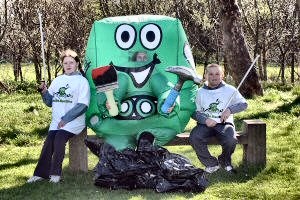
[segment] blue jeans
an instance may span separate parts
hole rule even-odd
[[[62,172],[62,165],[65,154],[65,148],[66,144],[70,138],[74,136],[74,134],[70,132],[63,130],[56,130],[52,131],[49,131],[48,135],[44,143],[40,156],[39,160],[35,169],[34,174],[35,176],[39,176],[47,179],[51,175],[56,175],[61,176]]]
[[[229,124],[218,124],[214,127],[208,127],[204,124],[198,124],[191,132],[189,139],[190,143],[195,151],[201,163],[206,167],[211,167],[220,164],[223,166],[227,166],[231,165],[231,156],[235,149],[237,142],[235,135],[235,131],[233,125]],[[208,138],[215,136],[219,141],[222,147],[222,151],[221,155],[217,158],[212,156],[208,150]]]

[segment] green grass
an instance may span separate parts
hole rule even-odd
[[[264,169],[254,168],[245,168],[242,164],[242,149],[239,144],[233,156],[233,164],[238,168],[238,174],[230,176],[222,170],[208,177],[210,185],[204,193],[174,193],[158,194],[151,190],[110,190],[94,186],[92,178],[94,174],[93,168],[99,160],[93,155],[89,153],[89,173],[73,173],[68,166],[68,151],[63,164],[64,182],[57,184],[51,184],[46,181],[32,184],[26,184],[26,180],[32,175],[50,122],[50,109],[43,104],[39,94],[31,91],[21,90],[15,93],[7,94],[0,94],[0,106],[1,110],[0,121],[0,199],[107,199],[111,200],[118,199],[143,200],[170,199],[174,200],[187,199],[300,199],[300,90],[300,86],[283,86],[275,84],[265,84],[265,96],[248,100],[249,104],[248,110],[236,115],[237,130],[241,128],[242,119],[260,119],[267,123],[267,164]],[[203,168],[192,148],[188,146],[175,146],[167,148],[172,152],[181,154],[189,158],[195,166]],[[214,155],[218,155],[221,150],[220,146],[209,146]],[[195,122],[192,119],[185,130],[189,131],[194,126]]]
[[[40,95],[36,93],[30,94],[16,93],[11,94],[0,94],[0,104],[1,114],[0,119],[1,123],[0,130],[0,144],[13,144],[17,146],[32,145],[39,143],[41,136],[46,134],[51,116],[50,111],[42,102]]]
[[[0,80],[5,81],[7,81],[14,80],[13,67],[11,64],[7,63],[3,63],[1,64],[0,65]],[[29,63],[22,63],[22,72],[24,80],[25,81],[31,81],[35,80],[35,74],[33,64]]]

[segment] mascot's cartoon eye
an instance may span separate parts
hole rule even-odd
[[[126,50],[131,48],[134,44],[136,40],[136,31],[134,27],[130,25],[126,24],[121,24],[123,25],[118,26],[115,33],[115,40],[117,45],[122,49]]]
[[[149,50],[153,50],[157,48],[160,44],[162,39],[162,32],[160,27],[155,24],[148,24],[144,26],[143,26],[140,32],[140,39],[143,46],[145,48]]]

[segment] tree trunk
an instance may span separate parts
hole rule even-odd
[[[21,60],[18,60],[18,69],[20,70],[18,70],[21,82],[23,82],[24,81],[23,76],[21,62]]]
[[[1,20],[0,22],[2,22],[2,20],[5,22],[0,24],[0,42],[3,39],[6,33],[8,21],[8,15],[7,0],[4,0],[3,3],[4,4],[3,7],[3,13],[1,13]]]
[[[237,86],[240,82],[241,81],[252,62],[251,61],[250,54],[247,48],[242,29],[241,27],[240,14],[239,8],[235,0],[218,0],[221,4],[222,10],[222,22],[221,22],[223,37],[223,49],[226,55],[229,70],[232,75]],[[241,94],[246,97],[250,98],[256,95],[263,95],[263,91],[260,83],[258,77],[256,70],[253,68],[250,72],[248,76],[243,84],[240,89]]]
[[[23,81],[23,77],[21,67],[21,61],[22,59],[20,55],[18,54],[20,53],[16,53],[13,57],[13,65],[14,79],[15,81],[19,81],[18,80],[20,76],[20,80],[21,82]]]
[[[267,52],[265,44],[264,43],[262,50],[262,56],[261,54],[262,58],[262,62],[263,74],[263,80],[266,81],[267,81],[267,60],[266,55],[267,57]]]
[[[258,63],[259,75],[259,79],[262,80],[263,80],[264,75],[263,74],[262,58],[263,57],[259,57],[258,59]]]
[[[50,61],[51,57],[50,53],[51,53],[50,47],[49,46],[51,45],[48,45],[48,50],[46,54],[46,67],[45,65],[46,69],[47,77],[47,82],[50,83],[52,78],[51,75]]]
[[[9,88],[2,82],[0,80],[0,89],[1,89],[8,93],[10,92]]]
[[[282,84],[285,84],[286,83],[285,76],[285,55],[283,51],[281,51],[281,53],[280,58],[281,56],[280,63],[280,72],[281,72],[280,76]]]
[[[33,61],[35,70],[36,80],[38,83],[41,81],[41,71],[40,66],[38,62],[38,59],[35,53],[33,56]]]
[[[291,83],[294,84],[295,80],[294,74],[295,72],[295,54],[293,51],[291,54]]]

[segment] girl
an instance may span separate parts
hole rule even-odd
[[[30,183],[50,178],[49,182],[56,183],[60,182],[62,173],[62,164],[65,154],[65,146],[68,140],[75,135],[79,134],[85,127],[85,113],[88,107],[90,98],[90,91],[88,81],[83,77],[81,73],[77,71],[78,69],[83,73],[80,65],[80,61],[77,53],[69,49],[61,53],[61,58],[64,74],[59,76],[53,80],[48,90],[44,82],[39,87],[44,102],[47,106],[52,107],[52,119],[47,137],[44,143],[39,160],[35,169],[33,176],[26,181]]]

